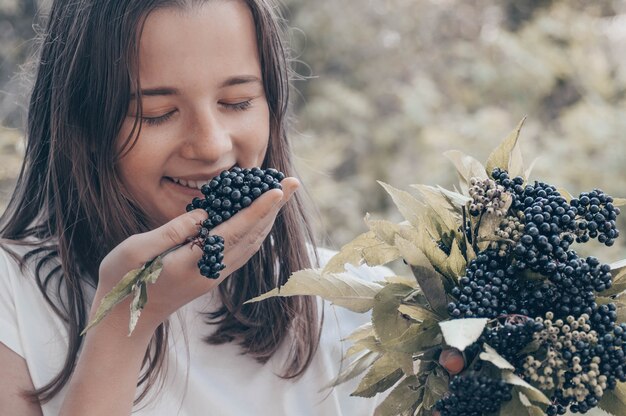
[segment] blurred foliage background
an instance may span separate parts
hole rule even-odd
[[[292,135],[299,171],[320,214],[319,231],[325,244],[337,248],[366,229],[363,218],[367,212],[376,218],[400,219],[391,201],[376,181],[380,180],[409,191],[408,184],[421,183],[451,187],[456,181],[454,169],[441,153],[455,148],[484,161],[491,150],[527,115],[522,134],[522,148],[528,163],[538,157],[532,178],[566,188],[574,195],[598,187],[616,196],[626,197],[626,0],[283,0],[294,58],[294,68],[304,79],[294,80],[294,129]],[[24,145],[21,132],[28,82],[21,69],[32,51],[33,18],[46,2],[39,0],[0,0],[0,191],[0,210],[5,206],[19,168]],[[619,221],[624,235],[614,247],[601,253],[606,262],[626,257],[626,212]],[[594,254],[601,246],[590,244],[577,248],[584,254]]]

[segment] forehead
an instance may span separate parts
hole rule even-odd
[[[192,85],[196,82],[215,83],[234,74],[244,74],[261,76],[254,21],[251,13],[246,4],[240,1],[210,1],[193,8],[170,7],[158,9],[148,15],[140,38],[139,57],[139,75],[143,85],[177,82],[184,82]]]

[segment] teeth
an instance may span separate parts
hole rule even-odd
[[[202,185],[209,181],[198,181],[186,180],[175,178],[171,178],[174,182],[184,186],[187,187],[194,189],[201,189]]]

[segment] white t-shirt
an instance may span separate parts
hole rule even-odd
[[[264,366],[242,353],[240,347],[233,343],[214,346],[206,344],[202,339],[215,330],[215,326],[204,324],[201,311],[216,311],[220,296],[211,293],[188,304],[170,319],[171,325],[170,341],[166,361],[167,370],[163,390],[153,388],[147,398],[139,404],[133,414],[143,416],[190,416],[209,415],[226,416],[271,415],[325,416],[346,415],[362,416],[371,415],[381,398],[380,394],[370,399],[349,396],[356,388],[361,377],[329,390],[320,390],[344,368],[341,359],[349,345],[341,341],[357,327],[369,321],[369,314],[357,314],[323,301],[325,317],[319,348],[310,366],[302,377],[296,381],[279,379],[287,352],[283,346]],[[30,268],[22,273],[14,259],[0,248],[0,341],[25,359],[35,388],[43,386],[57,374],[64,362],[67,345],[65,327],[43,298]],[[380,280],[382,276],[391,273],[387,268],[370,268],[365,266],[348,270],[355,275],[369,281]],[[42,407],[44,416],[57,415],[65,394],[65,389]],[[320,260],[323,264],[334,254],[327,250],[320,250]]]

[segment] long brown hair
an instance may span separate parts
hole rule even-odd
[[[121,150],[115,146],[116,137],[127,114],[132,89],[140,92],[139,81],[132,70],[137,64],[139,39],[143,23],[151,11],[165,7],[189,7],[211,0],[56,0],[52,5],[41,44],[34,84],[28,108],[27,143],[24,161],[14,193],[0,221],[0,237],[21,244],[32,244],[27,254],[18,260],[23,264],[30,259],[36,262],[35,277],[40,290],[55,312],[67,324],[69,345],[62,371],[47,384],[32,392],[31,397],[42,402],[50,400],[70,379],[82,341],[79,335],[86,324],[89,308],[85,285],[97,286],[99,263],[110,250],[131,235],[149,230],[146,214],[120,191],[120,181],[115,166],[136,139],[140,127],[141,111],[135,117],[135,127]],[[282,211],[258,253],[241,269],[218,287],[223,307],[207,314],[207,320],[218,325],[217,331],[205,340],[213,344],[237,342],[245,352],[260,362],[267,362],[285,339],[291,339],[290,353],[282,378],[297,378],[307,369],[317,348],[322,323],[314,299],[306,297],[277,298],[244,306],[245,300],[284,284],[292,272],[311,266],[310,248],[315,247],[302,196],[295,195]],[[288,51],[282,41],[284,30],[278,7],[273,0],[243,0],[253,14],[265,90],[270,110],[270,139],[264,163],[295,177],[287,135],[288,100],[291,75]],[[158,328],[147,351],[138,385],[145,385],[141,399],[159,375],[167,345],[168,326],[164,324]],[[291,329],[294,337],[287,337]]]

